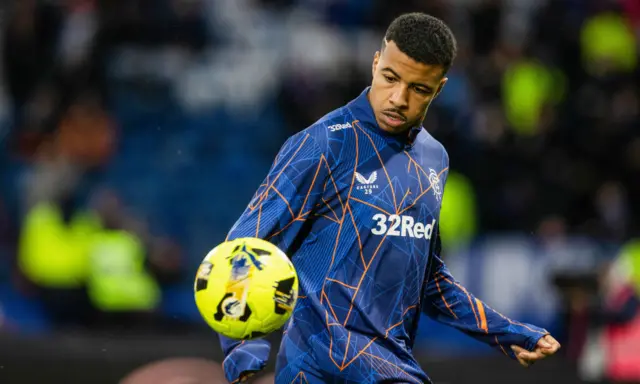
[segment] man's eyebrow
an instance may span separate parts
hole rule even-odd
[[[416,82],[410,84],[413,86],[417,86],[425,88],[429,91],[433,91],[434,88],[433,87],[423,83],[414,83]],[[389,72],[395,76],[396,78],[401,79],[401,76],[395,71],[391,68],[390,67],[386,67],[382,69],[383,73],[385,71]]]
[[[396,77],[399,79],[401,78],[401,76],[391,68],[390,67],[386,67],[382,69],[382,71],[386,71],[390,72]]]

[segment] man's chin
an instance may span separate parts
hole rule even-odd
[[[383,121],[383,122],[379,123],[380,128],[386,132],[392,134],[400,134],[407,131],[410,127],[410,124],[406,123],[404,123],[401,125],[392,125],[388,124]]]

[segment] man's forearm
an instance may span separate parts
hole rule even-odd
[[[498,312],[474,296],[463,286],[455,280],[439,257],[434,256],[434,264],[425,290],[423,310],[431,317],[437,321],[453,327],[481,341],[494,347],[513,358],[510,346],[517,345],[530,350],[534,348],[538,340],[549,332],[540,328],[513,320]]]

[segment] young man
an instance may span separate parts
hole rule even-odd
[[[428,107],[446,83],[446,73],[455,58],[456,46],[453,34],[442,21],[424,14],[413,13],[400,16],[388,27],[381,51],[376,53],[372,65],[373,82],[355,100],[325,116],[312,126],[289,138],[278,155],[268,175],[244,213],[231,230],[228,238],[259,237],[271,241],[291,257],[300,278],[300,296],[291,320],[285,330],[277,361],[276,383],[306,382],[311,383],[424,383],[430,381],[411,354],[421,312],[493,346],[526,366],[557,351],[559,345],[545,330],[508,319],[474,297],[452,277],[440,258],[439,213],[449,165],[447,152],[422,126]],[[238,382],[263,368],[271,346],[264,340],[240,342],[222,338],[225,375],[230,382]]]

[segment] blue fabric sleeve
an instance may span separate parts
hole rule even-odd
[[[230,230],[227,240],[245,237],[258,237],[271,242],[288,255],[293,254],[302,239],[306,221],[313,213],[315,207],[321,199],[328,174],[328,166],[324,152],[310,134],[304,131],[289,138],[281,148],[268,174],[241,216]],[[232,382],[237,379],[242,372],[261,370],[268,359],[270,348],[269,342],[262,339],[242,342],[219,335],[225,358],[224,366],[227,379]]]
[[[533,352],[539,339],[548,333],[547,331],[532,325],[514,321],[493,309],[470,293],[457,281],[453,277],[440,257],[441,245],[439,228],[436,232],[435,245],[427,277],[423,300],[423,311],[433,319],[439,322],[456,328],[480,341],[492,346],[506,355],[514,359],[516,358],[510,347],[514,344]]]

